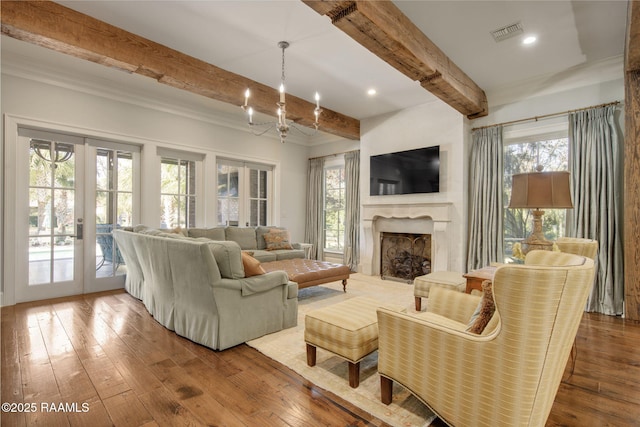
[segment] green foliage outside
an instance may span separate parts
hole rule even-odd
[[[344,166],[339,166],[325,169],[324,210],[324,249],[330,251],[343,252],[344,248],[344,231],[345,209],[345,202],[346,192],[344,178]]]

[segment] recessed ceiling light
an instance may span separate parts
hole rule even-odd
[[[525,38],[524,39],[522,43],[525,45],[530,45],[536,42],[537,38],[536,36],[529,36]]]
[[[370,96],[373,96],[377,94],[377,93],[376,89],[372,88],[367,90],[367,94]]]

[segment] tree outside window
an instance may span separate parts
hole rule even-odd
[[[324,176],[324,251],[344,252],[344,238],[345,200],[346,195],[344,165],[325,168]]]
[[[504,182],[503,195],[504,217],[504,244],[506,261],[512,260],[512,248],[514,243],[524,240],[532,232],[532,216],[529,209],[508,209],[512,187],[512,175],[535,171],[536,166],[540,164],[544,167],[543,171],[561,171],[568,170],[568,138],[559,138],[530,142],[514,143],[505,145],[504,154]],[[566,219],[566,209],[546,209],[543,219],[543,231],[547,240],[554,241],[564,235]]]

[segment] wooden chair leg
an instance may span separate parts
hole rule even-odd
[[[415,300],[415,307],[416,311],[420,312],[421,310],[421,297],[417,297],[416,295]]]
[[[390,379],[382,376],[380,377],[381,383],[381,402],[386,405],[390,404],[392,400],[392,395],[393,381]]]
[[[308,366],[315,366],[316,364],[316,351],[317,351],[316,347],[312,345],[307,343],[306,345],[307,361]]]
[[[349,364],[349,383],[350,387],[355,388],[359,387],[359,373],[360,369],[359,368],[360,362],[352,363],[354,362],[348,362]]]
[[[348,280],[344,279],[342,281],[343,288],[343,292],[347,293],[346,292],[346,289],[347,281]]]

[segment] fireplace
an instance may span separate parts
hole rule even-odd
[[[392,279],[405,281],[412,284],[414,278],[431,273],[431,234],[425,234],[402,233],[388,232],[383,232],[379,234],[381,239],[380,244],[380,275],[382,279]]]
[[[448,226],[455,218],[451,203],[444,202],[436,203],[362,204],[362,229],[360,250],[361,248],[359,271],[369,275],[381,275],[381,234],[385,232],[417,234],[429,234],[431,240],[429,257],[430,271],[451,270],[452,262],[455,270],[459,270],[461,262],[457,253],[462,251],[456,229]]]

